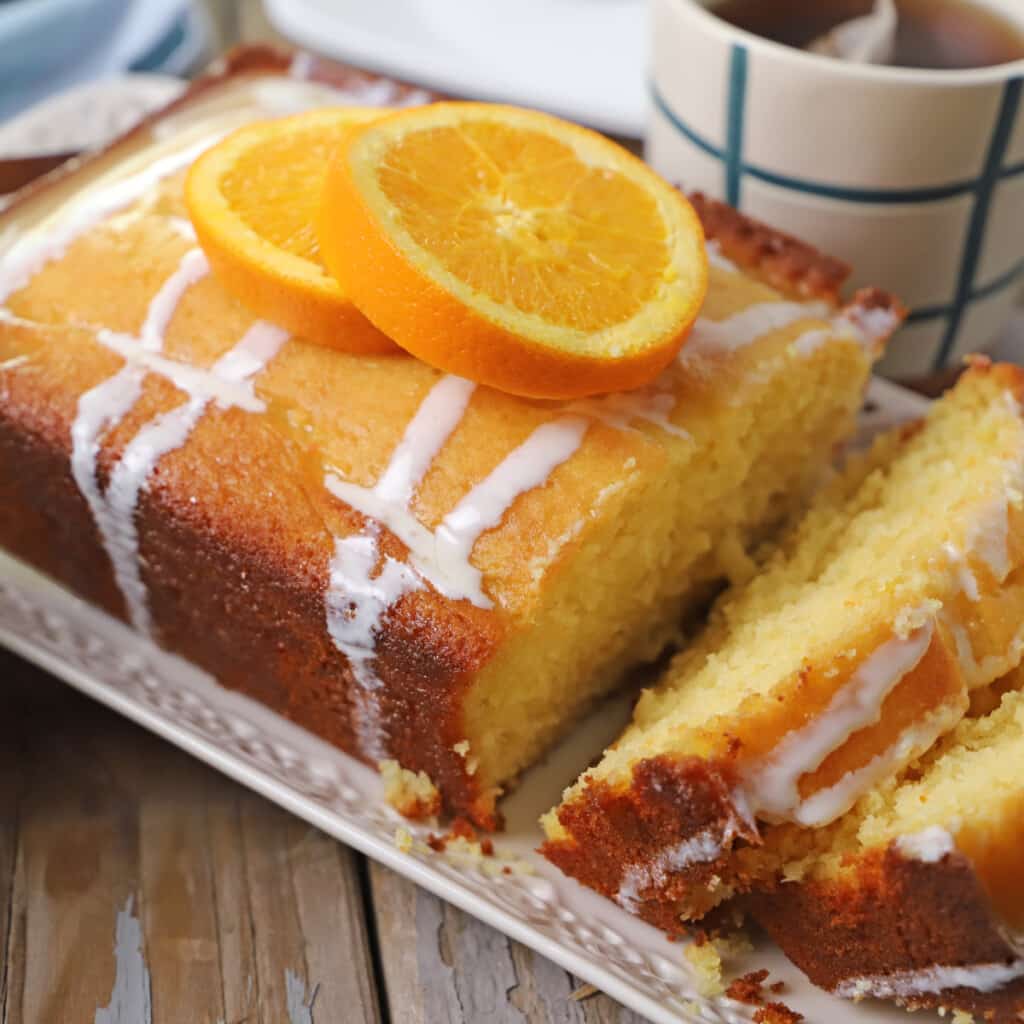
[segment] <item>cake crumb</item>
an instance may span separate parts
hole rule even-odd
[[[774,994],[780,994],[786,990],[786,984],[784,981],[780,980],[769,986],[769,990]]]
[[[758,1006],[763,1003],[763,984],[767,978],[769,973],[768,969],[760,969],[748,973],[732,981],[725,990],[725,994],[730,998],[746,1004]]]
[[[742,930],[737,930],[716,937],[712,940],[722,960],[728,960],[747,955],[753,952],[754,948],[749,936]]]
[[[954,1010],[952,1021],[955,1024],[974,1024],[974,1019],[973,1015],[966,1011],[958,1009]]]
[[[410,852],[413,848],[414,840],[411,832],[405,827],[400,826],[396,829],[393,842],[396,848],[405,853]]]
[[[756,1011],[752,1018],[754,1024],[798,1024],[804,1019],[803,1015],[791,1009],[781,1002],[773,1002],[765,1005]]]
[[[535,869],[529,862],[510,856],[500,854],[495,848],[493,841],[486,837],[480,840],[474,837],[450,833],[436,838],[438,852],[442,852],[456,864],[473,866],[489,877],[495,877],[499,875],[532,875]]]
[[[469,841],[473,841],[477,839],[477,834],[476,830],[470,821],[464,817],[458,816],[453,821],[449,831],[450,837],[460,837]]]
[[[475,775],[479,765],[478,758],[470,754],[470,745],[469,741],[465,739],[453,745],[452,750],[458,755],[463,758],[464,764],[467,774],[471,776]]]
[[[913,632],[923,626],[942,609],[942,603],[934,599],[930,599],[915,607],[904,607],[898,612],[893,624],[895,635],[901,639],[905,639]]]
[[[591,984],[585,984],[574,990],[570,995],[570,999],[575,1002],[579,1002],[590,998],[598,993],[599,989],[595,986]]]
[[[418,819],[436,816],[441,810],[441,794],[425,772],[414,772],[404,768],[396,760],[385,760],[378,763],[378,767],[383,781],[385,801],[405,817]]]
[[[697,992],[705,998],[721,995],[725,990],[722,977],[722,960],[713,942],[706,941],[702,943],[696,942],[686,947],[683,953],[694,969]]]

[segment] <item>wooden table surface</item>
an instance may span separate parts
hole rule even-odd
[[[582,983],[553,964],[346,847],[13,655],[0,650],[0,1020],[5,1024],[244,1024],[355,1024],[390,1021],[413,1024],[549,1024],[640,1024],[642,1019],[600,994],[574,1000]]]

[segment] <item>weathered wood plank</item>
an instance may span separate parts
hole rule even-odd
[[[246,882],[251,918],[256,989],[259,1009],[259,1021],[266,1024],[289,1020],[289,977],[300,979],[307,991],[312,990],[318,979],[308,979],[303,934],[294,901],[288,855],[288,824],[281,813],[255,796],[240,794],[239,801],[243,857],[246,868]]]
[[[224,1012],[213,874],[209,863],[206,830],[206,813],[201,798],[209,769],[155,741],[143,747],[134,765],[146,783],[138,808],[141,907],[144,923],[145,948],[152,979],[154,1019],[212,1024],[224,1018]]]
[[[227,1024],[256,1022],[260,1021],[258,983],[255,961],[253,923],[245,866],[238,791],[212,772],[205,784],[206,833],[218,936],[224,1020]]]
[[[21,681],[19,692],[36,694],[17,702],[13,684],[5,687],[5,713],[0,720],[0,938],[5,944],[3,1002],[6,1019],[19,1024],[88,1021],[98,1024],[149,1024],[153,1021],[187,1020],[203,1024],[352,1022],[380,1023],[356,856],[339,844],[147,733],[5,654],[0,671]]]
[[[570,998],[581,984],[559,967],[378,864],[369,865],[373,903],[387,998],[393,1019],[412,1024],[458,1024],[480,1020],[508,1024],[643,1024],[643,1019],[600,994],[579,1002]]]
[[[32,676],[32,695],[24,700],[22,716],[5,717],[2,744],[19,742],[10,732],[18,728],[23,749],[24,791],[20,806],[13,917],[8,954],[9,1019],[24,1024],[46,1024],[67,1019],[92,1020],[95,1009],[109,1005],[117,977],[114,945],[118,912],[127,908],[137,889],[136,823],[134,802],[123,788],[121,769],[132,756],[122,748],[103,746],[94,740],[108,713],[82,699],[39,701],[43,693],[52,699],[56,683],[39,687],[41,677]],[[12,661],[8,678],[21,677],[26,670]]]
[[[273,1024],[284,1019],[303,1024],[313,1016],[302,1011],[304,1006],[327,1021],[342,1019],[353,1024],[377,1024],[380,1018],[373,982],[354,858],[334,841],[255,796],[240,795],[242,834],[261,1020]]]
[[[376,994],[363,899],[358,876],[358,856],[349,849],[296,819],[291,819],[289,829],[293,839],[289,855],[296,908],[305,940],[307,973],[318,986],[315,1009],[319,1019],[328,1022],[364,1019],[369,1024],[378,1024],[381,1018]]]

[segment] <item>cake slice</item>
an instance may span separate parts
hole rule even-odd
[[[1023,370],[981,361],[965,372],[956,388],[933,406],[925,422],[885,435],[815,499],[806,517],[747,585],[735,587],[721,597],[702,636],[674,660],[662,682],[640,700],[631,727],[545,818],[545,854],[563,870],[670,932],[732,895],[776,876],[786,856],[765,833],[765,823],[790,823],[808,832],[841,817],[862,794],[927,750],[962,718],[972,693],[1018,665],[1024,648],[1024,471]]]
[[[773,842],[790,847],[785,882],[750,899],[754,914],[784,950],[815,983],[846,998],[890,998],[911,1009],[938,1006],[963,1010],[984,1021],[1019,1021],[1024,1010],[1024,962],[1020,937],[1024,930],[1024,891],[1020,878],[1020,852],[1024,834],[1024,674],[1018,669],[985,693],[984,715],[978,707],[932,750],[897,779],[870,792],[835,826],[802,836],[783,826]]]
[[[219,285],[197,245],[182,203],[182,177],[197,153],[240,123],[328,103],[413,102],[429,98],[383,80],[317,62],[246,51],[168,110],[105,152],[25,193],[0,217],[0,544],[207,671],[386,773],[392,800],[408,814],[455,813],[493,827],[497,795],[633,665],[656,655],[724,578],[748,571],[748,553],[802,505],[852,428],[873,360],[900,317],[897,305],[880,293],[863,292],[844,307],[837,298],[845,267],[711,202],[700,202],[714,264],[704,313],[678,362],[646,389],[570,404],[520,400],[439,372],[408,356],[361,357],[307,344],[256,318]]]

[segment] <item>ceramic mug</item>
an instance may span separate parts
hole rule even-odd
[[[908,322],[891,344],[881,370],[894,377],[919,377],[943,368],[991,342],[1010,318],[1024,271],[1024,60],[975,70],[930,70],[860,65],[812,54],[753,35],[714,16],[715,0],[653,0],[652,107],[645,157],[664,177],[689,189],[700,189],[848,261],[855,268],[851,284],[877,284],[897,294],[911,310]],[[1022,0],[983,0],[1005,17],[1024,23]]]

